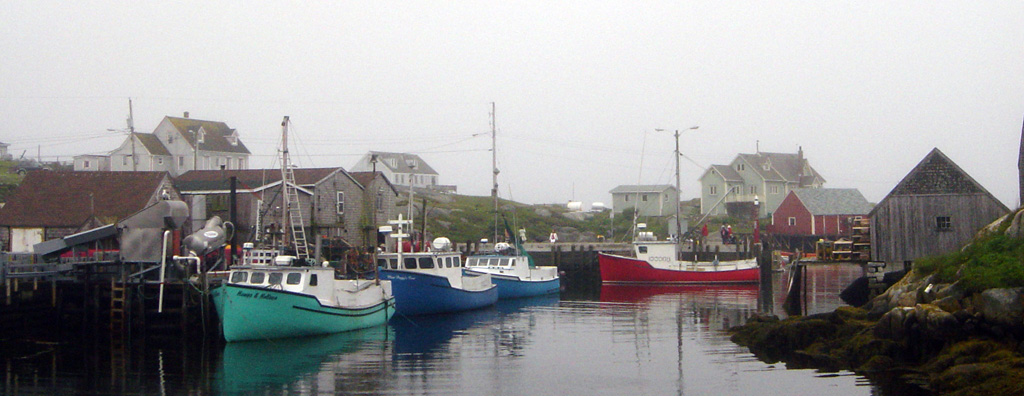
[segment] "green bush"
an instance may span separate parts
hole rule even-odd
[[[969,293],[979,292],[991,288],[1024,287],[1024,240],[999,233],[981,237],[962,250],[945,255],[926,258],[915,263],[915,270],[923,274],[936,274],[938,282],[946,283],[959,281],[963,290]]]

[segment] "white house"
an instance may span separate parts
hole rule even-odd
[[[670,185],[621,185],[610,191],[612,195],[612,211],[617,214],[631,208],[637,208],[638,216],[674,216],[676,212],[676,207],[679,203],[679,195],[677,189]]]
[[[166,116],[155,129],[153,133],[131,133],[120,146],[105,156],[89,155],[75,156],[74,170],[91,171],[105,170],[116,171],[167,171],[174,177],[191,170],[248,169],[250,152],[241,141],[237,130],[228,127],[224,122],[192,119],[186,111],[183,118]]]
[[[756,197],[759,202],[759,217],[766,217],[775,211],[790,191],[800,188],[820,188],[826,180],[808,164],[801,147],[796,154],[759,152],[752,154],[739,154],[727,165],[711,165],[700,178],[701,188],[701,214],[723,215],[727,214],[727,205],[733,203],[753,204]]]
[[[393,185],[422,188],[434,188],[438,186],[439,174],[418,155],[405,153],[395,153],[371,151],[359,160],[352,168],[352,172],[382,172]]]

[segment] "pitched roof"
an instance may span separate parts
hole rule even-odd
[[[711,165],[711,168],[708,170],[713,170],[720,174],[727,181],[743,181],[742,176],[734,169],[730,166],[726,165]]]
[[[622,193],[640,193],[645,192],[660,193],[670,189],[675,189],[675,187],[670,185],[619,185],[609,192],[613,194]]]
[[[167,172],[53,171],[31,171],[25,178],[0,212],[0,225],[23,227],[78,227],[94,216],[104,222],[112,223],[143,209],[157,191],[164,179],[168,177]]]
[[[857,189],[847,188],[804,188],[800,189],[794,189],[791,193],[795,195],[803,204],[812,215],[865,215],[871,211],[872,206],[861,193]]]
[[[235,134],[235,130],[228,127],[225,122],[200,120],[189,118],[182,118],[166,116],[165,119],[171,123],[191,146],[195,147],[194,139],[195,133],[201,129],[205,132],[203,141],[199,146],[199,150],[251,154],[244,144],[239,139],[236,145],[232,145],[228,137]]]
[[[893,196],[928,195],[958,195],[983,194],[1001,205],[1005,211],[1010,211],[1005,206],[981,185],[937,148],[933,148],[893,189],[876,207],[880,207]]]
[[[399,193],[397,189],[383,174],[383,172],[374,172],[350,172],[350,174],[355,181],[365,190],[373,181],[379,175],[383,181],[397,194]]]
[[[438,175],[438,172],[431,167],[422,158],[415,154],[403,153],[396,153],[372,151],[368,155],[377,155],[380,163],[389,168],[396,173]],[[396,166],[391,166],[389,159],[393,159]]]
[[[149,133],[134,133],[135,136],[150,154],[154,155],[169,156],[172,155],[155,134]]]
[[[807,166],[810,174],[804,174],[805,179],[801,179],[800,176],[802,166],[800,153],[779,153],[760,152],[753,154],[738,154],[738,158],[742,159],[750,165],[752,169],[766,180],[773,181],[800,182],[807,182],[815,177],[825,180],[808,163]],[[764,168],[766,164],[770,165],[767,171]]]
[[[190,171],[178,176],[174,180],[175,187],[182,192],[219,191],[228,191],[230,187],[230,177],[235,176],[239,185],[235,187],[239,190],[250,190],[280,182],[281,178],[281,169],[247,169],[245,170],[208,170]],[[296,184],[300,186],[309,186],[314,185],[338,171],[343,172],[351,178],[342,168],[298,168],[293,170]]]

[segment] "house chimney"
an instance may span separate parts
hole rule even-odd
[[[797,176],[799,185],[804,188],[803,180],[805,165],[805,160],[802,148],[802,146],[798,146],[797,160],[798,164]]]
[[[183,115],[183,118],[189,118],[189,112],[187,111],[185,111]]]

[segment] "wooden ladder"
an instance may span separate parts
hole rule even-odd
[[[300,260],[308,258],[309,255],[307,242],[304,230],[304,225],[302,217],[302,212],[299,203],[299,197],[295,182],[294,170],[290,167],[285,170],[285,179],[283,184],[285,195],[285,201],[287,208],[289,219],[289,225],[296,251],[296,255]]]
[[[110,312],[110,329],[112,333],[122,333],[125,327],[127,305],[126,300],[126,296],[127,292],[124,283],[119,282],[115,279],[111,279]]]

